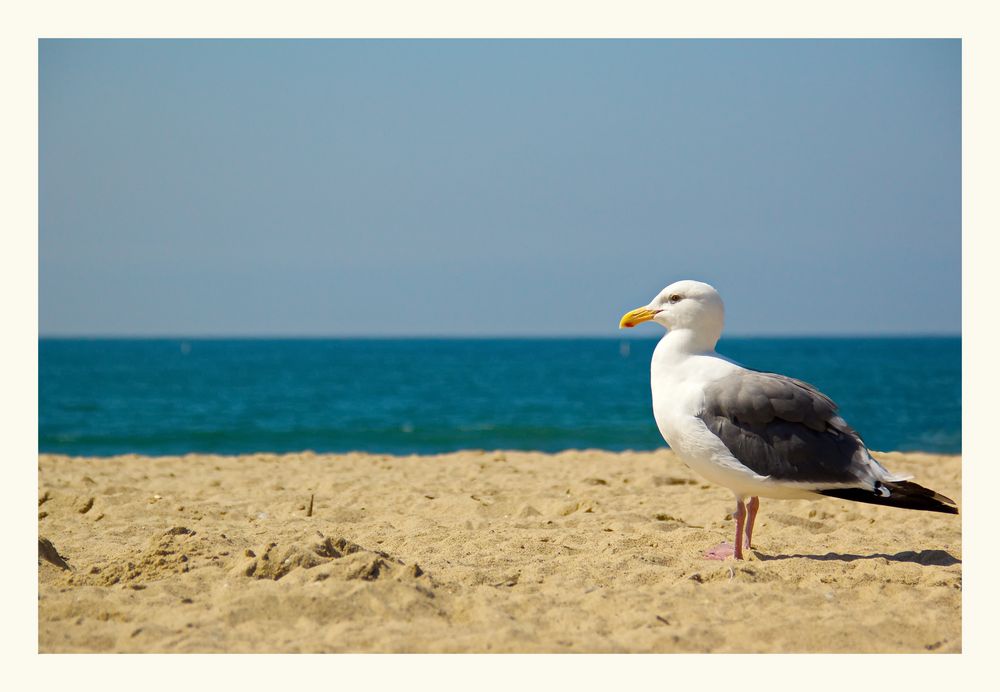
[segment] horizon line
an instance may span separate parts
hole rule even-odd
[[[360,340],[548,340],[571,339],[636,340],[654,340],[662,338],[658,335],[614,334],[413,334],[389,335],[341,334],[264,334],[244,333],[222,334],[163,334],[107,333],[89,334],[55,333],[37,335],[37,340]],[[962,338],[960,332],[866,332],[818,333],[785,332],[765,333],[740,333],[724,334],[721,338],[757,339],[780,338],[796,339],[921,338]]]

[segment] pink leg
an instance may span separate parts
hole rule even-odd
[[[758,497],[754,496],[746,503],[748,515],[747,516],[745,533],[746,537],[745,547],[748,549],[751,548],[751,542],[753,529],[755,520],[759,507],[760,502]]]
[[[735,548],[734,553],[734,557],[738,560],[744,559],[743,552],[743,541],[745,522],[747,514],[747,510],[745,504],[742,499],[738,499],[737,504],[737,508],[735,516],[736,530],[734,544]]]
[[[747,514],[747,510],[742,498],[737,498],[737,507],[734,516],[736,527],[735,539],[734,543],[723,543],[707,551],[705,555],[706,559],[724,560],[730,557],[734,557],[739,560],[743,560],[743,541],[745,522]]]

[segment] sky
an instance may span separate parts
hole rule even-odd
[[[713,283],[724,298],[730,335],[959,334],[961,326],[961,43],[957,40],[816,41],[588,40],[519,41],[225,40],[41,40],[39,52],[39,333],[51,336],[618,336],[618,319],[675,280],[691,278]],[[644,324],[635,336],[652,336],[657,327]]]

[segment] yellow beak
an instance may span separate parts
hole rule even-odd
[[[653,319],[658,312],[644,307],[630,311],[621,318],[619,328],[630,328],[642,323]]]

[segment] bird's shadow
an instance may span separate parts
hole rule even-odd
[[[881,558],[894,562],[914,563],[922,565],[951,566],[962,562],[945,550],[924,550],[919,552],[913,551],[904,551],[893,555],[882,553],[867,555],[836,553],[830,552],[822,555],[814,554],[791,554],[768,555],[754,550],[755,557],[762,561],[780,560],[800,558],[822,561],[836,561],[849,562]]]

